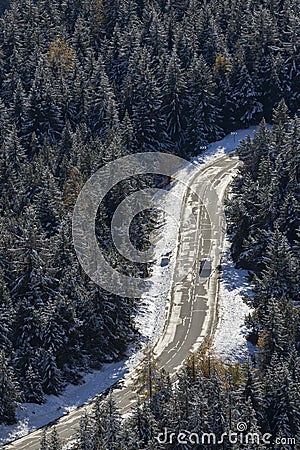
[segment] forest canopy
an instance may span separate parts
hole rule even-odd
[[[293,118],[299,109],[300,89],[300,49],[299,6],[297,1],[179,0],[13,0],[0,18],[0,201],[1,227],[0,272],[0,422],[13,423],[18,401],[42,403],[46,394],[59,394],[67,383],[80,381],[80,372],[123,357],[129,344],[137,335],[133,320],[139,300],[125,299],[105,292],[91,282],[81,270],[74,253],[71,236],[72,209],[80,189],[92,173],[106,163],[120,156],[137,152],[158,151],[174,153],[186,158],[198,154],[211,142],[219,139],[229,132],[264,120],[271,122],[274,108],[284,99],[274,121],[273,132],[267,130],[263,122],[254,142],[246,141],[239,150],[244,166],[229,212],[232,221],[233,251],[240,266],[248,264],[250,244],[252,267],[259,272],[253,301],[257,314],[250,321],[261,341],[265,360],[261,370],[277,382],[266,396],[266,402],[254,407],[256,415],[276,421],[278,432],[288,426],[295,399],[295,383],[299,383],[298,335],[295,308],[295,278],[292,284],[299,247],[296,222],[299,175],[299,119]],[[132,186],[119,187],[99,213],[98,238],[106,247],[107,258],[122,266],[106,236],[112,208],[120,198],[120,192],[129,192]],[[291,390],[284,393],[278,388],[285,374],[289,375]],[[278,270],[284,278],[279,280],[281,290],[271,286]],[[149,267],[132,267],[133,271],[147,273]],[[272,315],[276,324],[272,328],[264,322]],[[299,420],[295,417],[291,431],[299,430]],[[289,319],[293,317],[293,326],[286,336]],[[145,180],[134,180],[134,186],[142,186]],[[136,233],[143,242],[143,232],[137,228]],[[274,255],[282,255],[281,265],[277,267],[278,260]],[[277,376],[274,369],[279,363],[281,370]]]

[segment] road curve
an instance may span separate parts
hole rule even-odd
[[[159,366],[164,368],[172,377],[188,356],[189,352],[197,347],[205,336],[211,335],[214,327],[218,294],[218,272],[223,244],[225,226],[223,208],[223,203],[227,188],[239,164],[238,158],[231,155],[225,155],[195,170],[190,176],[188,183],[191,189],[187,189],[182,202],[178,246],[174,271],[174,281],[171,289],[169,306],[166,312],[166,320],[162,335],[154,346],[155,353],[159,359]],[[82,414],[92,408],[93,400],[59,419],[55,423],[56,430],[63,444],[73,439],[79,426],[79,421]],[[3,446],[7,450],[39,450],[43,431],[46,426]],[[128,412],[135,401],[135,397],[129,386],[114,392],[116,402],[122,414]],[[199,261],[208,255],[212,261],[212,267],[211,276],[203,284],[199,277]],[[192,210],[195,217],[197,226],[191,229],[188,213]],[[185,276],[182,278],[182,270]]]

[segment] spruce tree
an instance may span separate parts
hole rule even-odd
[[[21,398],[18,384],[12,367],[10,362],[2,349],[0,352],[0,422],[7,424],[11,424],[15,422],[16,418],[16,408]]]

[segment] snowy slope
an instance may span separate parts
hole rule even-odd
[[[245,339],[246,334],[245,317],[252,311],[243,301],[243,297],[246,293],[250,295],[250,286],[247,278],[248,272],[244,270],[237,270],[234,266],[230,253],[230,244],[227,238],[224,243],[224,252],[222,262],[222,270],[219,295],[218,315],[219,319],[214,339],[214,346],[217,353],[225,359],[236,360],[242,360],[254,351],[254,346]]]

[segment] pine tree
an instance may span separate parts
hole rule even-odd
[[[180,154],[184,154],[185,148],[186,132],[188,121],[187,113],[188,109],[188,93],[187,89],[186,78],[183,71],[178,57],[176,53],[176,49],[174,49],[171,57],[168,63],[164,80],[163,91],[163,111],[166,117],[167,129],[169,137],[172,142],[176,152]]]
[[[29,94],[28,102],[25,108],[25,115],[22,133],[25,145],[29,145],[33,131],[40,142],[47,137],[52,144],[57,142],[61,135],[63,128],[62,108],[55,97],[50,75],[49,70],[44,68],[44,63],[42,60],[36,70],[35,79]]]
[[[165,151],[170,149],[170,144],[165,129],[165,119],[162,113],[162,99],[161,90],[155,75],[155,70],[151,61],[149,53],[146,49],[141,52],[139,51],[134,53],[130,59],[130,69],[127,74],[124,90],[125,98],[124,105],[127,109],[132,121],[135,138],[137,141],[138,150],[142,152],[155,151]]]
[[[256,281],[254,304],[259,306],[261,298],[269,299],[273,295],[277,296],[286,295],[291,299],[293,299],[296,293],[294,273],[295,268],[294,266],[291,248],[285,237],[284,237],[277,228],[271,236],[270,243],[265,256],[264,261],[266,268],[263,270],[261,278]]]
[[[148,343],[143,351],[143,357],[136,371],[136,376],[134,384],[137,393],[141,398],[152,399],[154,394],[156,390],[156,385],[158,376],[158,372],[157,363],[154,354],[153,349],[150,343]]]
[[[62,450],[62,446],[55,427],[54,427],[50,435],[49,443],[48,446],[48,450]]]
[[[21,81],[19,80],[16,85],[13,96],[13,99],[10,110],[10,115],[19,133],[23,127],[25,110],[27,98]]]
[[[129,448],[143,448],[149,450],[151,449],[156,450],[159,448],[157,440],[155,438],[158,434],[157,424],[149,407],[147,403],[142,404],[142,405],[138,403],[134,410],[131,418],[127,422],[130,428],[129,444]]]
[[[300,379],[293,381],[291,372],[288,369],[287,363],[274,354],[265,376],[264,383],[265,388],[266,416],[268,420],[270,429],[275,433],[285,432],[287,437],[291,437],[297,435],[299,432],[299,410],[296,405],[298,403],[296,391]]]
[[[42,339],[43,347],[48,351],[55,356],[62,352],[65,345],[67,341],[67,336],[66,336],[63,328],[59,322],[59,316],[55,310],[55,306],[54,308],[50,303],[44,311],[42,317]]]
[[[286,104],[284,99],[281,99],[281,100],[278,105],[274,110],[272,118],[273,124],[274,124],[272,130],[275,139],[277,144],[279,145],[283,143],[283,139],[284,133],[288,131],[288,123],[289,119],[288,108]]]
[[[202,16],[200,19],[201,22],[200,29],[198,32],[199,40],[199,48],[204,59],[206,64],[212,67],[220,50],[218,46],[219,40],[219,36],[221,36],[221,30],[219,30],[217,26],[209,8],[207,7],[202,9]]]
[[[169,375],[163,368],[158,373],[155,385],[155,391],[151,401],[151,409],[156,419],[159,418],[159,420],[164,421],[165,411],[173,395],[171,380]]]
[[[48,442],[46,430],[44,429],[42,437],[40,444],[40,450],[48,450]]]
[[[41,404],[44,402],[44,397],[42,387],[41,379],[39,374],[37,370],[30,365],[29,365],[27,371],[26,369],[25,375],[23,379],[23,394],[25,402]]]
[[[196,59],[188,70],[187,75],[187,83],[189,95],[188,110],[188,125],[187,129],[188,137],[188,147],[191,154],[197,154],[205,149],[208,143],[220,139],[224,131],[220,128],[219,121],[219,111],[217,107],[216,85],[213,79],[211,70],[205,62],[203,56]]]
[[[43,391],[47,394],[52,394],[57,395],[61,392],[62,386],[62,378],[61,373],[56,364],[55,357],[51,350],[42,352],[41,372]]]
[[[9,361],[6,356],[2,349],[0,352],[0,420],[2,423],[11,424],[16,421],[16,408],[20,399],[19,387],[16,381],[15,375]]]
[[[258,101],[259,97],[258,93],[256,92],[255,88],[248,71],[244,64],[235,75],[236,79],[232,95],[231,101],[235,103],[236,110],[235,115],[238,120],[238,125],[240,124],[247,127],[252,123],[257,121],[260,117],[260,113],[262,112],[262,104]]]
[[[14,319],[15,314],[15,310],[12,303],[6,281],[5,282],[3,270],[0,267],[0,349],[10,353],[12,348],[11,336],[12,330],[12,323]]]
[[[85,121],[91,130],[93,136],[99,135],[103,141],[116,129],[118,122],[118,117],[115,98],[106,73],[104,68],[99,61],[95,64],[94,72],[91,76],[91,82],[87,88],[85,110],[86,108],[86,116]]]
[[[94,448],[93,435],[93,431],[92,424],[89,417],[87,413],[85,413],[80,419],[79,429],[78,436],[77,440],[79,449],[82,450],[93,450]]]
[[[111,395],[109,395],[108,399],[103,402],[100,401],[96,403],[94,410],[94,414],[95,422],[93,429],[93,448],[101,450],[116,450],[119,448],[118,443],[118,438],[120,431],[120,419],[113,399]]]

